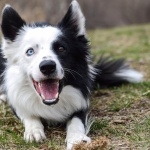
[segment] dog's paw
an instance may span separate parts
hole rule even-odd
[[[45,139],[46,139],[45,133],[44,133],[43,129],[37,128],[27,131],[24,132],[24,138],[26,142],[34,142],[32,141],[40,142]]]
[[[78,144],[82,142],[90,143],[91,141],[91,139],[89,137],[82,133],[72,133],[68,135],[66,139],[67,146],[67,150],[71,150],[73,147],[73,145]]]

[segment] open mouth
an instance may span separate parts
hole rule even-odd
[[[37,93],[39,94],[43,101],[43,103],[49,105],[57,103],[59,99],[59,80],[57,79],[49,79],[43,80],[38,82],[32,79],[33,83],[34,86]]]

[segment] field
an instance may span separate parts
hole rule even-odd
[[[150,150],[150,68],[150,25],[141,25],[139,26],[134,26],[119,28],[104,30],[93,30],[88,32],[88,36],[90,41],[91,41],[92,53],[96,61],[100,55],[109,56],[115,59],[125,57],[128,63],[134,68],[140,71],[144,74],[144,82],[137,84],[133,84],[123,85],[120,87],[115,87],[107,89],[99,89],[92,92],[91,105],[90,115],[94,121],[89,134],[93,141],[103,140],[106,141],[106,145],[102,148],[112,150]],[[24,129],[20,121],[16,118],[12,114],[9,108],[6,104],[0,104],[0,149],[23,150],[27,149],[30,150],[63,150],[65,146],[65,128],[61,127],[53,127],[46,129],[47,140],[41,143],[33,143],[27,144],[23,139],[23,135]],[[83,144],[84,145],[78,145],[74,150],[82,150],[86,149],[93,150],[103,149],[94,145],[90,148],[84,148],[87,146]]]

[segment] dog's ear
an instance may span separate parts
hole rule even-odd
[[[21,28],[22,27],[26,24],[25,22],[19,15],[11,6],[7,4],[4,8],[2,12],[2,20],[1,27],[4,38],[9,40],[12,41],[14,40],[18,33]]]
[[[76,36],[81,36],[86,34],[85,23],[85,18],[77,1],[75,0],[73,0],[66,14],[62,20],[58,25],[58,27],[62,29],[63,30],[67,30],[71,32],[72,33],[76,34]]]

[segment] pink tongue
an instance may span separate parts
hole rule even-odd
[[[40,84],[40,88],[39,86],[40,93],[43,99],[46,100],[50,100],[57,99],[58,95],[58,85],[59,85],[57,81],[52,81],[46,80],[48,81],[42,81]]]

